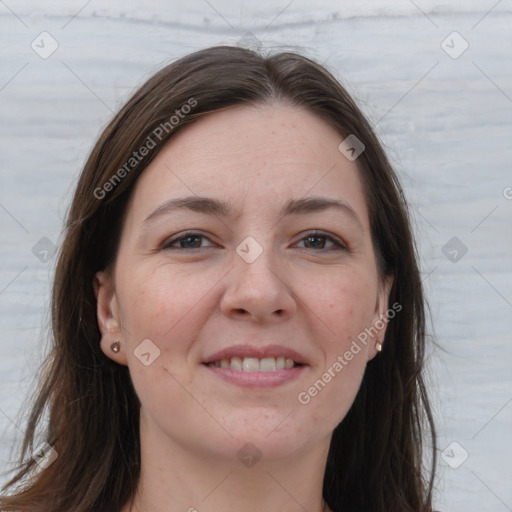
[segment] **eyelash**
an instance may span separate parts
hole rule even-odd
[[[164,249],[191,251],[200,249],[204,247],[193,248],[172,247],[172,245],[182,240],[195,237],[209,238],[200,233],[191,231],[190,232],[186,232],[177,237],[166,240],[160,248]],[[313,237],[322,238],[331,241],[334,245],[334,247],[321,249],[318,250],[312,249],[316,252],[320,251],[339,250],[349,251],[347,246],[330,235],[317,231],[312,231],[306,233],[300,241]]]

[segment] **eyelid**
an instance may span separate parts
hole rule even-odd
[[[313,229],[300,234],[300,238],[297,243],[301,242],[309,237],[316,236],[322,237],[330,241],[334,244],[334,247],[323,249],[310,249],[314,252],[325,252],[337,249],[352,252],[348,244],[338,237],[317,229]],[[185,238],[192,237],[201,237],[207,239],[211,242],[209,237],[199,231],[192,230],[188,230],[177,234],[176,234],[168,238],[160,245],[160,249],[164,250],[167,249],[175,249],[183,251],[196,251],[200,249],[204,249],[205,247],[192,248],[172,247],[173,244]]]
[[[186,230],[188,231],[181,232],[171,236],[164,240],[160,246],[160,249],[176,249],[180,250],[189,251],[197,250],[205,247],[201,247],[196,249],[189,249],[178,247],[170,247],[175,243],[182,239],[195,236],[210,240],[211,243],[210,238],[206,235],[198,231],[194,230]]]
[[[301,238],[300,238],[299,242],[306,238],[313,236],[317,236],[326,238],[326,239],[331,241],[336,246],[340,249],[343,249],[347,251],[350,251],[348,244],[344,242],[341,238],[326,232],[316,229],[318,230],[311,230],[301,234]],[[324,249],[322,250],[326,251],[329,249]],[[323,251],[321,250],[317,251],[318,252]]]

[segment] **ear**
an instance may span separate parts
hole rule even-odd
[[[97,306],[97,316],[98,324],[101,334],[100,346],[105,355],[114,361],[123,365],[127,365],[126,350],[126,345],[123,339],[117,299],[113,279],[109,272],[105,271],[100,271],[94,275],[93,284]],[[120,341],[120,349],[117,353],[112,351],[111,346],[116,341]]]
[[[380,280],[379,288],[377,296],[375,308],[370,329],[371,335],[371,341],[368,352],[368,361],[374,358],[379,353],[376,348],[377,343],[383,344],[387,325],[389,321],[388,312],[389,297],[392,286],[394,280],[394,276],[387,276],[382,280]]]

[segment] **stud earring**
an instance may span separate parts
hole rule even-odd
[[[114,353],[118,353],[120,350],[120,342],[118,341],[116,341],[111,344],[111,349]]]
[[[382,350],[382,344],[378,342],[377,342],[375,347],[378,352],[381,352]]]

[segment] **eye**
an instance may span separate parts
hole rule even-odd
[[[306,240],[308,244],[312,242],[312,247],[306,247],[306,249],[310,248],[324,250],[348,250],[345,244],[340,241],[334,237],[324,233],[316,231],[313,231],[306,234],[301,240],[301,242]],[[322,242],[322,239],[330,241],[334,245],[329,248],[325,248],[325,242]]]
[[[344,244],[334,237],[324,233],[316,231],[308,232],[299,242],[306,241],[307,244],[311,244],[310,247],[304,247],[307,249],[332,250],[348,250],[345,244]],[[161,246],[162,249],[173,249],[184,250],[205,248],[201,243],[202,239],[210,240],[204,235],[197,232],[187,232],[167,240]],[[326,240],[332,243],[331,247],[325,247]],[[175,245],[179,243],[179,247]]]
[[[165,249],[198,249],[203,247],[200,241],[198,246],[198,240],[204,239],[209,240],[206,236],[196,232],[186,232],[180,236],[174,237],[165,241],[160,248]],[[176,247],[175,245],[179,242],[180,246]]]

